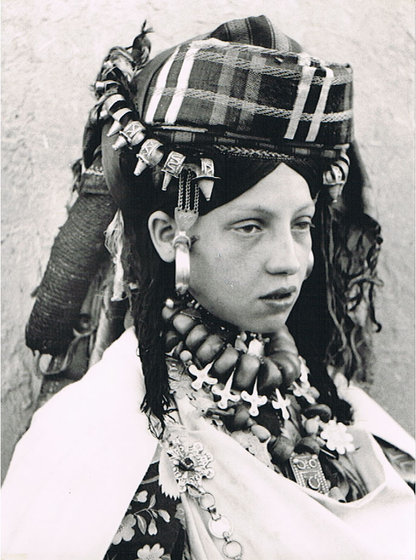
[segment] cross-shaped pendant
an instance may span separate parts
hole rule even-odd
[[[278,388],[275,388],[275,394],[276,400],[272,400],[272,405],[275,410],[280,410],[282,411],[282,415],[284,420],[288,420],[290,418],[290,414],[287,408],[291,405],[291,401],[288,397],[284,398]]]
[[[310,384],[308,383],[302,383],[302,380],[300,384],[297,383],[299,382],[293,382],[293,395],[297,397],[304,397],[309,404],[316,404],[316,402],[315,398],[311,395],[310,390]]]
[[[300,378],[301,383],[308,384],[309,386],[309,370],[303,358],[299,357],[300,361],[300,370],[301,374],[299,380]]]
[[[205,366],[201,371],[192,363],[188,368],[189,373],[196,378],[191,384],[192,388],[196,390],[201,389],[204,382],[210,385],[215,385],[218,381],[217,379],[208,375],[208,371],[212,368],[213,361]]]
[[[236,403],[240,400],[240,395],[236,394],[231,391],[232,382],[233,382],[234,373],[232,373],[222,390],[219,385],[213,386],[211,390],[213,394],[221,397],[217,404],[219,408],[225,410],[228,405],[228,401]]]
[[[253,388],[253,393],[249,394],[246,390],[241,392],[241,398],[250,404],[249,414],[252,416],[256,416],[259,414],[258,407],[267,404],[267,398],[265,395],[261,396],[258,394],[257,385],[257,378]]]

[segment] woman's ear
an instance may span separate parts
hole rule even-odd
[[[172,243],[177,229],[175,220],[166,213],[160,210],[158,210],[151,214],[148,220],[148,229],[153,244],[161,259],[166,262],[173,262],[175,257],[174,249]]]

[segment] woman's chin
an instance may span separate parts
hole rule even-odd
[[[272,318],[263,318],[260,320],[246,321],[242,321],[237,325],[240,331],[244,331],[262,334],[267,334],[275,332],[284,326],[287,320],[289,313],[285,314],[280,314]]]
[[[241,331],[263,334],[272,333],[284,326],[294,305],[286,306],[268,306],[262,302],[261,308],[254,309],[254,313],[250,314],[246,312],[250,305],[244,310],[238,309],[227,309],[225,305],[212,304],[203,300],[205,298],[199,298],[192,294],[192,295],[202,306],[219,320],[234,326]],[[255,308],[254,304],[251,309]]]

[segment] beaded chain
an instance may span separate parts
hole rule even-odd
[[[224,557],[234,560],[242,560],[243,548],[240,542],[234,538],[232,525],[228,518],[217,511],[215,496],[204,489],[201,480],[205,478],[209,479],[214,477],[214,470],[212,466],[213,458],[211,454],[205,450],[200,442],[187,443],[183,436],[177,436],[169,433],[164,439],[164,447],[172,465],[174,475],[180,492],[186,493],[197,502],[200,508],[209,514],[209,519],[207,524],[209,532],[216,538],[223,540],[222,551]]]

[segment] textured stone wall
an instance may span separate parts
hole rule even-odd
[[[54,236],[65,219],[65,207],[71,182],[70,163],[79,157],[83,125],[93,99],[87,86],[93,82],[103,56],[112,45],[130,45],[145,17],[154,28],[153,43],[155,52],[202,32],[212,29],[224,20],[264,13],[278,26],[301,43],[311,53],[329,60],[351,63],[355,71],[356,134],[372,179],[385,241],[380,270],[386,286],[378,297],[378,315],[385,328],[376,338],[377,374],[372,393],[406,429],[413,430],[414,314],[413,248],[414,218],[413,196],[414,2],[410,0],[279,0],[265,2],[254,0],[147,0],[125,0],[116,3],[104,0],[3,0],[3,17],[3,146],[2,309],[3,471],[7,466],[15,441],[28,425],[40,382],[34,375],[33,357],[24,345],[24,329],[32,304],[31,294],[40,281]]]

